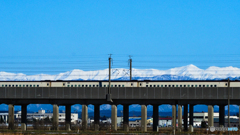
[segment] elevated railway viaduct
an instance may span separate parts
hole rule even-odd
[[[123,120],[124,130],[128,132],[129,114],[129,105],[134,104],[140,104],[142,113],[141,125],[142,131],[147,131],[147,105],[153,105],[153,130],[157,131],[159,113],[158,106],[162,104],[168,104],[172,105],[172,124],[176,125],[176,119],[178,119],[178,130],[181,130],[182,124],[182,106],[184,106],[184,131],[189,129],[187,128],[193,125],[193,110],[194,105],[203,104],[208,106],[208,125],[213,126],[213,105],[219,105],[219,125],[224,125],[224,117],[225,113],[224,106],[228,104],[228,87],[170,87],[116,87],[111,88],[112,103],[106,100],[106,95],[108,92],[108,88],[100,87],[0,87],[0,103],[4,103],[9,105],[9,129],[13,128],[14,118],[14,105],[21,105],[22,117],[21,115],[22,130],[26,130],[27,119],[27,104],[53,104],[53,124],[54,128],[58,129],[58,115],[59,105],[63,105],[66,106],[66,127],[68,131],[71,127],[71,105],[78,104],[82,104],[82,120],[83,128],[87,128],[87,121],[88,117],[87,112],[87,105],[91,104],[94,105],[94,112],[95,130],[99,130],[100,106],[102,104],[110,104],[112,107],[112,117],[111,115],[112,122],[111,127],[113,130],[117,130],[117,105],[119,104],[123,105]],[[240,87],[230,87],[230,96],[231,104],[240,105]],[[188,106],[189,105],[189,126],[188,124]],[[178,118],[176,117],[176,113],[178,113]],[[176,109],[176,105],[178,105],[178,109]],[[172,127],[176,130],[176,126]]]

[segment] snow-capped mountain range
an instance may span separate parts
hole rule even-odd
[[[133,69],[132,73],[133,79],[142,80],[216,80],[229,78],[234,79],[239,79],[240,73],[240,69],[235,67],[221,67],[223,68],[213,66],[206,69],[201,69],[191,64],[186,66],[174,68],[168,70],[146,69]],[[77,69],[55,75],[42,74],[32,75],[28,75],[21,73],[10,73],[2,71],[0,73],[0,81],[28,81],[51,80],[108,80],[108,69],[102,70],[89,71],[85,71]],[[129,69],[117,68],[119,69],[112,69],[112,73],[111,78],[115,80],[129,80]],[[52,110],[52,105],[42,105],[38,104],[36,105],[32,104],[28,106],[28,111],[37,111],[41,109]],[[163,112],[171,112],[171,105],[163,105],[159,106],[159,110]],[[194,111],[207,111],[207,106],[201,105],[197,105]],[[131,105],[129,110],[141,111],[140,105]],[[73,111],[74,110],[81,111],[81,105],[75,105],[71,107]],[[102,110],[110,110],[110,105],[103,105],[99,108]],[[238,106],[232,105],[231,107],[231,111],[238,112]],[[1,110],[7,110],[8,106],[4,104],[0,105]],[[94,107],[91,105],[89,105],[89,110],[90,112],[94,110]],[[60,110],[66,109],[61,105]],[[152,110],[152,106],[148,106],[148,109]],[[218,111],[218,106],[216,106],[214,110]],[[122,106],[119,106],[118,109],[122,110]],[[17,107],[17,105],[15,109],[21,109]]]
[[[133,69],[132,71],[133,79],[144,80],[199,80],[212,80],[225,79],[229,77],[231,78],[238,79],[240,75],[240,69],[235,67],[221,67],[223,68],[212,66],[204,70],[197,67],[191,64],[186,66],[174,68],[168,70],[146,69]],[[21,73],[12,73],[1,71],[0,74],[0,80],[3,81],[28,81],[51,80],[107,80],[108,78],[108,69],[91,71],[85,71],[77,69],[73,69],[75,70],[64,72],[66,73],[60,73],[56,75],[41,74],[33,75],[28,75]],[[128,80],[129,78],[129,69],[118,68],[116,69],[112,69],[112,73],[111,78],[114,80]]]

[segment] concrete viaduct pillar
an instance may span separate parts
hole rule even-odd
[[[56,104],[54,104],[53,107],[53,130],[58,130],[59,128],[58,129],[59,121],[59,106]]]
[[[158,127],[159,115],[159,107],[158,109],[159,105],[153,105],[153,131],[158,131]]]
[[[14,105],[13,104],[9,104],[8,107],[9,111],[8,109],[9,116],[9,120],[8,121],[9,127],[8,128],[12,130],[14,129]]]
[[[219,105],[219,125],[220,127],[224,127],[225,125],[225,117],[224,119],[225,115],[225,106],[223,105]]]
[[[66,125],[66,129],[67,131],[71,131],[71,105],[66,105],[65,109],[66,109],[65,113],[65,117],[66,119],[65,118]]]
[[[129,129],[129,106],[130,105],[126,104],[124,105],[123,106],[123,127],[124,131],[127,131],[128,133]]]
[[[212,105],[208,105],[208,125],[209,127],[214,126],[214,122],[213,111],[213,106]]]
[[[147,130],[147,106],[145,105],[141,105],[141,131],[146,132]]]
[[[175,134],[176,126],[176,105],[172,105],[172,125],[173,131]]]
[[[182,105],[178,105],[178,131],[180,131],[181,133],[182,129]]]
[[[27,127],[27,105],[23,104],[25,105],[21,105],[21,129],[22,131],[26,131]]]
[[[117,131],[117,106],[116,105],[112,105],[111,108],[111,128],[113,131]]]
[[[239,107],[239,127],[240,125],[240,105]]]
[[[189,104],[189,128],[190,132],[193,132],[193,119],[194,105],[193,104]]]
[[[88,122],[87,124],[88,120],[88,106],[86,105],[82,105],[82,126],[83,130],[86,130],[87,128]]]
[[[188,131],[188,104],[185,104],[184,107],[184,131]]]
[[[94,104],[94,129],[95,131],[99,131],[99,126],[100,112],[100,105],[96,104],[95,106]]]

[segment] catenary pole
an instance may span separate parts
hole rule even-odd
[[[110,55],[109,58],[109,81],[108,94],[112,93],[111,92],[110,90],[111,84],[111,58],[112,60],[111,55],[113,54],[108,54]]]
[[[111,88],[111,64],[112,60],[111,55],[110,53],[109,62],[109,79],[108,92],[106,96],[107,100],[108,101],[113,102],[111,96],[111,91],[110,86]]]
[[[132,59],[130,55],[129,57],[131,58],[129,59],[130,65],[130,80],[132,80]]]

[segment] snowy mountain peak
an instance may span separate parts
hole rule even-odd
[[[221,79],[225,79],[229,77],[234,78],[238,78],[240,75],[240,69],[235,67],[230,66],[228,67],[220,67],[212,66],[206,69],[206,70],[198,68],[198,67],[192,64],[189,65],[180,67],[173,68],[168,70],[148,69],[137,69],[133,68],[133,79],[138,79],[145,80],[143,79],[154,80],[198,80]],[[34,75],[28,75],[21,73],[16,73],[18,74],[5,72],[4,71],[0,72],[0,80],[3,81],[24,81],[51,80],[107,80],[108,78],[108,69],[91,71],[84,71],[79,69],[76,69],[69,71],[55,75],[40,74]],[[111,78],[116,80],[128,80],[129,78],[129,69],[120,68],[116,68],[111,70],[112,73]]]
[[[198,67],[192,64],[188,64],[190,65],[184,66],[182,67],[191,68],[195,68],[200,69]]]

